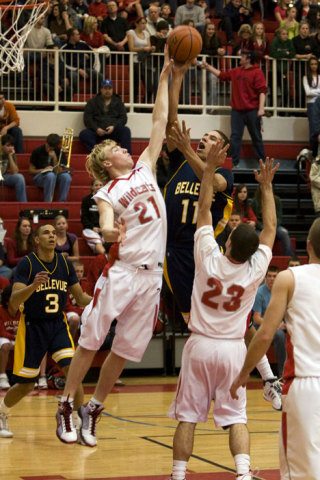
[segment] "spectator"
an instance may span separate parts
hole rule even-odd
[[[233,43],[233,36],[234,32],[238,32],[242,24],[251,24],[250,10],[246,8],[241,5],[241,0],[231,0],[224,8],[222,12],[222,20],[220,25],[223,31],[225,31],[228,43],[231,44]]]
[[[270,265],[268,268],[264,284],[260,286],[257,292],[254,304],[252,309],[253,313],[253,319],[255,327],[258,329],[262,323],[265,312],[269,304],[271,296],[272,287],[279,271],[278,267]],[[273,341],[277,362],[278,377],[282,377],[284,364],[286,357],[285,345],[286,333],[286,329],[284,320],[280,325],[274,336]]]
[[[1,137],[1,145],[2,147],[0,155],[1,160],[0,163],[1,172],[3,179],[3,185],[14,188],[15,189],[16,201],[21,202],[27,202],[26,188],[25,179],[23,175],[19,173],[15,152],[14,141],[13,136],[6,134]]]
[[[292,41],[288,39],[288,33],[285,27],[280,27],[277,31],[275,36],[271,43],[270,50],[270,57],[277,59],[277,84],[279,85],[281,93],[281,105],[286,106],[290,105],[289,73],[290,68],[290,64],[288,60],[294,58],[295,54],[295,50]]]
[[[13,287],[10,285],[5,287],[1,294],[0,317],[0,390],[9,389],[10,386],[6,372],[10,351],[14,350],[15,339],[19,321],[20,314],[19,310],[14,316],[14,313],[9,305],[9,301]]]
[[[126,19],[129,17],[134,17],[134,18],[143,16],[143,9],[141,4],[141,0],[120,0],[119,3],[119,8],[121,11],[121,16]]]
[[[218,61],[216,58],[218,56],[222,57],[225,53],[225,48],[222,47],[220,40],[217,34],[215,25],[211,23],[207,23],[204,28],[202,34],[202,47],[201,54],[208,57],[206,61],[211,65],[217,67]],[[206,112],[211,113],[215,113],[215,109],[211,107],[218,105],[217,85],[218,81],[216,76],[207,70],[206,75],[206,81],[207,85],[206,92],[207,92],[206,99],[206,104],[211,108]],[[200,75],[202,75],[201,71],[198,71],[198,83],[201,84],[201,79]]]
[[[89,294],[93,296],[95,284],[102,273],[104,269],[104,268],[108,262],[108,257],[107,253],[102,253],[104,254],[99,254],[92,258],[90,262],[90,268],[88,269],[87,276],[87,280],[89,284]]]
[[[83,30],[80,35],[81,40],[83,41],[92,48],[96,49],[104,45],[105,43],[104,35],[98,30],[98,21],[96,17],[92,16],[87,16],[84,20]]]
[[[285,20],[286,16],[287,9],[289,8],[290,0],[278,0],[278,5],[275,7],[274,12],[275,20],[277,20],[280,27],[280,22],[283,20]]]
[[[269,42],[267,38],[266,37],[264,24],[262,22],[258,22],[253,25],[252,30],[252,36],[253,50],[256,56],[257,60],[261,60],[265,58],[269,58]]]
[[[8,267],[7,262],[5,246],[4,247],[5,237],[7,231],[4,227],[2,218],[0,218],[0,290],[2,290],[7,284],[6,280],[9,280],[12,276],[12,270]]]
[[[287,268],[298,266],[302,265],[301,264],[301,262],[298,256],[294,255],[293,256],[289,258]]]
[[[307,20],[308,22],[308,16],[310,9],[310,0],[302,0],[299,2],[297,2],[297,21],[300,22],[303,20]]]
[[[104,20],[108,13],[107,7],[106,3],[102,2],[102,0],[94,0],[89,6],[89,15],[92,16],[96,17],[100,24],[103,20]]]
[[[160,17],[164,20],[169,24],[170,28],[173,28],[174,26],[174,19],[172,16],[172,12],[170,4],[166,3],[163,3],[160,8]]]
[[[317,34],[319,29],[320,11],[318,2],[317,2],[313,0],[312,5],[311,3],[310,8],[307,16],[304,20],[308,22],[310,28],[310,32],[313,36],[313,34]]]
[[[56,233],[57,239],[55,251],[62,254],[66,258],[67,258],[71,261],[79,261],[79,246],[77,236],[76,234],[68,232],[68,223],[66,217],[63,215],[57,215],[54,220],[54,225]]]
[[[296,53],[295,58],[301,60],[308,60],[313,54],[315,49],[315,45],[314,38],[310,36],[310,28],[308,22],[304,21],[300,23],[299,34],[293,38],[293,45]]]
[[[280,198],[275,195],[274,198],[275,198],[276,212],[277,218],[276,239],[281,242],[283,251],[283,255],[288,256],[292,256],[294,252],[292,250],[291,243],[289,235],[288,230],[282,226],[282,203]],[[252,203],[252,208],[257,218],[256,229],[261,231],[263,227],[262,220],[262,215],[261,194],[259,186],[255,192],[255,194]]]
[[[236,186],[234,194],[234,205],[233,207],[236,212],[240,213],[242,223],[246,223],[250,225],[255,228],[257,220],[256,216],[254,213],[252,208],[249,203],[247,186],[244,184],[240,184]]]
[[[231,232],[239,225],[241,224],[241,214],[235,210],[233,210],[229,218],[226,226],[222,232],[222,233],[218,235],[217,239],[216,239],[219,246],[222,250],[223,251],[225,251],[226,245],[226,243],[229,237]]]
[[[73,8],[77,15],[77,16],[81,23],[80,29],[82,30],[85,18],[89,15],[88,11],[88,7],[84,0],[73,0]]]
[[[67,32],[72,26],[69,16],[67,12],[61,8],[59,4],[54,4],[52,10],[52,11],[48,18],[48,27],[51,32],[54,43],[60,48],[68,39]]]
[[[70,4],[70,0],[60,0],[60,3],[62,10],[67,12],[71,23],[72,27],[76,28],[81,29],[82,25],[82,22],[77,13],[73,7],[73,0],[72,1],[72,5]]]
[[[127,115],[125,106],[120,97],[113,92],[113,84],[111,80],[104,80],[101,84],[100,93],[88,101],[84,111],[84,122],[86,129],[82,130],[79,135],[81,142],[85,145],[88,152],[91,152],[92,148],[98,143],[107,138],[114,140],[131,153],[131,130],[126,126],[127,120]]]
[[[118,6],[115,0],[110,0],[107,5],[108,11],[108,15],[103,21],[101,25],[101,32],[103,33],[104,37],[106,43],[112,51],[123,51],[127,50],[127,33],[129,26],[126,19],[118,15]]]
[[[57,70],[56,65],[58,65],[58,85],[59,99],[63,101],[71,101],[71,95],[70,82],[68,77],[67,77],[65,68],[61,58],[58,53],[57,57],[54,51],[59,48],[55,45],[52,49],[53,51],[47,52],[44,56],[42,66],[42,84],[45,94],[49,100],[53,100],[55,93],[55,75]]]
[[[72,293],[68,290],[67,304],[65,310],[68,322],[71,335],[75,344],[77,343],[77,339],[80,326],[81,317],[84,307],[78,305]],[[84,264],[79,261],[73,261],[74,268],[81,287],[84,292],[89,294],[89,284],[87,280],[84,276]]]
[[[156,31],[155,35],[151,35],[150,39],[151,45],[155,48],[154,52],[157,53],[163,53],[166,44],[167,38],[169,31],[169,25],[167,21],[163,20],[162,20],[157,23],[156,27]],[[162,60],[160,68],[158,70],[158,75],[159,75],[162,68],[163,61]]]
[[[254,63],[255,57],[254,52],[241,53],[240,67],[223,72],[205,63],[205,68],[217,76],[221,81],[232,81],[231,118],[231,154],[234,168],[238,165],[240,160],[240,153],[242,138],[245,126],[247,127],[252,140],[252,144],[257,154],[258,159],[263,159],[265,157],[261,131],[261,119],[264,114],[265,97],[267,89],[265,77],[259,66]]]
[[[149,34],[149,36],[154,35],[155,35],[156,31],[156,26],[159,21],[161,21],[160,13],[160,9],[159,6],[153,3],[150,3],[150,4],[146,18],[146,30]]]
[[[68,30],[68,42],[61,48],[62,56],[62,61],[64,62],[68,77],[69,78],[72,91],[78,91],[79,87],[80,79],[85,80],[89,79],[92,86],[92,90],[96,89],[97,85],[102,81],[102,75],[94,69],[94,55],[91,47],[87,43],[80,40],[80,34],[78,29],[72,28]]]
[[[33,235],[31,223],[29,219],[25,217],[20,217],[17,223],[14,231],[13,238],[7,237],[5,239],[5,245],[7,253],[7,262],[10,267],[15,267],[23,257],[33,251],[34,248],[33,243]]]
[[[317,119],[314,118],[314,105],[316,100],[320,95],[320,67],[318,59],[313,55],[307,62],[306,74],[303,78],[303,85],[306,97],[307,107],[307,112],[309,124],[309,134],[310,144],[312,143],[312,139],[316,131]]]
[[[31,152],[29,171],[33,176],[33,181],[35,185],[43,189],[44,195],[43,201],[48,202],[52,202],[56,185],[59,187],[58,201],[63,202],[67,201],[69,191],[72,177],[69,170],[66,165],[66,158],[65,153],[61,151],[61,140],[58,134],[48,134],[45,144],[38,147]]]
[[[50,30],[44,26],[44,17],[40,17],[31,30],[26,39],[25,48],[36,49],[44,49],[48,47],[53,45],[53,40],[52,35]]]
[[[253,51],[252,31],[251,25],[247,24],[242,24],[238,32],[239,41],[238,41],[233,50],[233,55],[239,55],[243,52]]]
[[[175,26],[183,25],[185,20],[192,20],[195,27],[201,30],[205,25],[205,13],[203,8],[196,4],[195,5],[195,0],[186,0],[186,3],[179,6],[176,11],[174,22]]]
[[[296,7],[292,6],[294,7],[289,7],[286,12],[286,18],[280,22],[280,27],[285,27],[288,32],[288,37],[290,40],[292,39],[299,34],[299,24],[296,19],[297,15],[297,11]]]
[[[92,250],[96,254],[105,254],[104,242],[101,232],[99,221],[99,214],[97,205],[93,197],[98,191],[99,189],[103,187],[103,183],[99,180],[96,179],[92,181],[91,189],[91,193],[87,196],[83,197],[81,205],[81,220],[83,228],[82,234],[88,245]]]
[[[317,217],[320,217],[320,162],[319,158],[316,158],[312,163],[309,176],[310,176],[311,190],[312,197],[314,208],[315,213]]]
[[[13,137],[14,141],[15,153],[23,153],[23,137],[21,128],[19,127],[20,123],[20,119],[18,115],[14,105],[10,102],[6,101],[4,92],[0,90],[0,136],[4,135],[9,134]]]

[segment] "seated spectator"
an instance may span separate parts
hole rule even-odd
[[[308,16],[310,9],[310,0],[301,0],[301,1],[296,3],[297,7],[297,21],[300,22],[303,20],[307,20],[308,22]]]
[[[6,101],[4,92],[0,90],[0,136],[4,135],[9,134],[13,137],[14,141],[14,147],[16,153],[23,153],[23,137],[21,128],[19,127],[20,123],[20,119],[18,115],[14,105],[10,102]]]
[[[174,26],[174,19],[172,15],[172,13],[171,6],[167,3],[163,3],[160,8],[160,18],[164,20],[169,24],[170,28],[173,28]]]
[[[294,255],[293,256],[289,258],[288,262],[288,266],[287,268],[298,266],[302,265],[301,264],[301,262],[298,256]]]
[[[1,217],[0,220],[0,280],[1,278],[0,286],[0,290],[2,290],[7,284],[6,280],[7,280],[11,279],[12,275],[12,271],[7,264],[7,261],[5,245],[5,236],[7,232],[7,231],[4,227],[3,221]]]
[[[7,237],[5,239],[5,246],[7,253],[7,262],[10,267],[15,267],[24,256],[28,254],[34,250],[33,239],[33,235],[31,223],[29,219],[24,217],[20,217],[17,223],[14,231],[13,238]]]
[[[26,48],[41,50],[53,45],[53,40],[52,35],[50,30],[44,26],[45,19],[44,17],[40,17],[31,30],[28,35],[26,40],[25,47]]]
[[[276,238],[281,242],[283,251],[283,255],[288,256],[292,256],[294,252],[292,251],[290,237],[287,229],[282,226],[282,203],[280,198],[276,195],[274,195],[276,210],[277,219]],[[261,194],[260,187],[258,187],[255,192],[255,194],[252,203],[252,208],[257,219],[256,229],[260,231],[263,229],[262,219],[262,215]]]
[[[233,55],[239,55],[243,52],[253,51],[254,47],[253,48],[252,33],[252,29],[250,25],[248,24],[242,24],[238,32],[238,36],[239,38],[233,50]]]
[[[62,254],[66,258],[67,258],[71,261],[79,261],[79,247],[77,235],[73,233],[68,232],[68,223],[66,217],[63,215],[57,215],[54,220],[54,226],[56,231],[57,241],[55,251]]]
[[[262,322],[266,310],[270,302],[272,286],[279,271],[278,267],[270,265],[268,268],[264,284],[260,286],[257,292],[252,311],[253,311],[253,318],[254,326],[258,329]],[[286,328],[284,320],[280,325],[273,339],[273,343],[275,351],[277,363],[277,375],[279,379],[283,374],[283,369],[286,357],[286,351],[285,347],[286,337]]]
[[[57,46],[51,47],[53,48],[48,47],[51,51],[44,54],[42,65],[42,84],[45,94],[49,100],[54,100],[56,77],[55,79],[56,68],[56,64],[58,64],[58,83],[59,99],[63,101],[71,101],[71,95],[70,82],[66,74],[63,63],[61,59],[60,55],[56,59],[54,50],[58,50]]]
[[[255,54],[258,61],[260,61],[265,58],[269,58],[269,42],[266,36],[264,24],[262,22],[258,22],[253,25],[252,30],[252,36],[253,50]]]
[[[292,39],[299,34],[299,24],[296,19],[297,15],[297,11],[296,7],[292,6],[294,7],[289,7],[286,12],[286,18],[280,22],[280,27],[285,27],[288,32],[288,39]]]
[[[119,7],[120,12],[120,16],[126,19],[130,19],[138,17],[143,16],[143,9],[141,4],[141,0],[120,0],[118,5]]]
[[[96,49],[104,45],[105,45],[105,41],[104,36],[98,29],[98,21],[96,17],[91,16],[87,16],[84,20],[83,30],[80,35],[81,40],[87,43],[91,48]]]
[[[80,80],[85,80],[89,79],[92,83],[92,90],[97,90],[97,87],[102,79],[102,75],[94,69],[94,60],[95,60],[92,48],[87,43],[80,40],[80,34],[78,29],[72,28],[67,31],[68,36],[68,40],[66,44],[62,46],[61,50],[62,54],[62,60],[65,65],[67,75],[70,81],[71,88],[73,92],[78,91]],[[84,53],[85,51],[89,53]]]
[[[203,8],[196,4],[195,5],[195,0],[186,0],[185,4],[179,6],[176,11],[175,16],[174,22],[175,26],[182,25],[185,20],[192,20],[195,27],[201,30],[205,25],[206,21],[205,20],[205,13]]]
[[[77,16],[81,23],[82,24],[79,27],[82,31],[85,18],[89,15],[88,7],[85,1],[86,0],[73,0],[73,8],[77,15]]]
[[[235,211],[240,213],[242,223],[246,223],[250,225],[255,229],[257,219],[249,202],[248,195],[247,186],[244,184],[240,184],[236,186],[234,194],[234,207],[233,207]]]
[[[80,326],[81,316],[83,312],[84,308],[77,304],[75,299],[69,290],[68,293],[66,308],[65,310],[68,322],[71,335],[75,344],[77,343],[77,340]],[[89,294],[89,284],[87,280],[84,276],[84,266],[82,262],[78,261],[73,261],[74,268],[81,287],[83,291]]]
[[[274,10],[274,14],[275,20],[277,20],[280,27],[280,22],[283,20],[285,20],[286,16],[287,9],[289,8],[290,0],[278,0],[278,4],[275,8]]]
[[[91,188],[91,192],[88,196],[83,197],[81,205],[81,220],[83,227],[82,234],[88,245],[92,249],[93,253],[98,254],[105,254],[104,241],[102,237],[101,232],[99,221],[99,214],[97,205],[93,197],[99,189],[103,187],[103,183],[99,180],[95,179],[92,183]]]
[[[307,107],[307,111],[309,126],[309,139],[311,145],[312,139],[316,131],[316,127],[317,119],[314,118],[314,107],[316,99],[320,96],[320,65],[318,59],[313,55],[307,62],[306,74],[303,78],[303,86],[305,91]]]
[[[217,240],[218,245],[220,246],[223,251],[225,251],[225,245],[229,237],[231,232],[239,225],[241,224],[241,215],[238,211],[233,210],[230,216],[227,224],[222,233],[218,235]]]
[[[16,201],[21,202],[27,202],[26,188],[25,179],[23,175],[19,173],[15,152],[14,141],[13,136],[6,134],[1,137],[1,145],[2,147],[0,155],[0,164],[1,172],[3,179],[2,183],[6,186],[11,187],[15,189]]]
[[[146,20],[146,30],[149,34],[149,36],[154,35],[155,35],[156,31],[156,27],[157,23],[161,20],[160,13],[160,7],[155,3],[151,2],[149,8],[148,7],[148,12],[145,18]]]
[[[59,4],[54,4],[52,10],[52,11],[48,18],[48,27],[52,35],[53,40],[55,44],[60,47],[68,40],[67,32],[72,26],[69,16],[67,11],[63,10]]]
[[[320,215],[320,162],[319,158],[315,158],[311,166],[310,173],[309,173],[311,188],[311,192],[314,208],[315,214],[318,218]]]
[[[233,43],[233,36],[234,32],[238,32],[242,24],[251,24],[250,10],[246,8],[241,5],[241,0],[231,0],[224,8],[222,12],[222,20],[220,25],[223,31],[225,31],[228,43],[231,44]]]
[[[100,93],[88,101],[85,107],[84,114],[84,122],[86,129],[82,130],[79,135],[79,139],[83,142],[88,152],[91,152],[92,148],[98,143],[107,138],[114,140],[122,147],[127,149],[131,154],[131,132],[129,128],[125,126],[127,122],[127,115],[125,106],[119,95],[113,92],[113,84],[111,80],[104,80],[101,84]]]
[[[107,15],[108,14],[107,7],[106,3],[105,3],[101,0],[94,0],[89,6],[89,15],[92,16],[96,17],[100,24],[102,22]]]
[[[115,0],[110,0],[107,5],[108,11],[108,15],[103,21],[101,25],[101,31],[104,35],[104,39],[106,43],[112,51],[123,51],[127,50],[127,32],[129,27],[128,23],[126,19],[118,15],[118,6]]]
[[[79,17],[73,6],[73,0],[64,0],[60,0],[60,4],[63,11],[66,11],[69,17],[72,27],[79,29],[81,29],[82,25],[81,19]]]
[[[20,314],[19,310],[15,315],[9,306],[9,301],[13,287],[10,285],[5,287],[1,294],[0,309],[0,390],[5,390],[10,388],[9,381],[6,372],[10,352],[14,349],[15,340],[19,322]]]
[[[69,191],[72,178],[69,170],[66,166],[66,161],[67,161],[65,153],[61,151],[61,139],[59,135],[53,133],[48,135],[45,144],[40,146],[33,150],[30,159],[29,173],[33,175],[33,181],[36,186],[43,189],[44,195],[43,201],[48,202],[52,202],[56,186],[57,185],[59,189],[58,201],[63,202],[67,201]]]

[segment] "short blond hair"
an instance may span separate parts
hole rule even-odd
[[[111,151],[117,144],[115,141],[108,139],[101,143],[96,145],[91,152],[87,157],[86,162],[86,169],[90,176],[106,184],[110,179],[109,173],[106,170],[103,162],[107,160]]]

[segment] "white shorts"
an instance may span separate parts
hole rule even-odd
[[[169,410],[169,417],[182,421],[193,423],[206,422],[212,401],[214,400],[213,416],[216,427],[224,427],[235,424],[247,423],[246,406],[246,391],[244,387],[238,390],[239,400],[232,399],[229,390],[234,379],[238,374],[244,361],[246,350],[244,340],[236,340],[214,339],[193,333],[186,343],[183,352],[181,369],[177,388],[176,397]]]
[[[320,480],[320,474],[320,377],[307,377],[305,378],[295,378],[291,384],[287,394],[282,396],[282,423],[280,435],[280,468],[281,480]]]
[[[81,334],[79,341],[80,346],[89,350],[98,350],[104,341],[113,320],[117,319],[116,333],[111,350],[118,355],[128,360],[140,362],[150,340],[157,320],[162,279],[162,269],[156,270],[147,270],[126,265],[117,260],[114,265],[109,269],[107,278],[101,275],[96,284],[93,299],[83,312]]]
[[[82,234],[88,245],[94,252],[96,248],[97,243],[98,244],[102,244],[102,238],[100,234],[91,229],[84,229],[82,232]]]
[[[4,337],[0,337],[0,347],[1,349],[2,345],[10,343],[8,344],[10,344],[13,350],[15,343],[15,341],[11,340],[8,340],[10,339]]]

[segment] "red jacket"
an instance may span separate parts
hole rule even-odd
[[[77,303],[70,290],[68,290],[67,304],[66,305],[65,312],[74,312],[81,316],[84,309],[84,307],[79,306]],[[81,287],[84,292],[90,294],[90,289],[89,284],[86,278],[85,277],[79,280],[79,282]]]
[[[11,317],[6,309],[1,305],[0,306],[0,337],[9,339],[10,340],[15,340],[15,338],[18,326],[20,316],[20,312],[18,311],[15,317]]]
[[[235,110],[241,111],[259,109],[259,97],[260,93],[266,93],[267,91],[266,81],[263,73],[259,66],[255,64],[247,68],[241,67],[235,68],[225,72],[221,72],[219,79],[223,81],[232,81],[232,90],[231,107]]]

